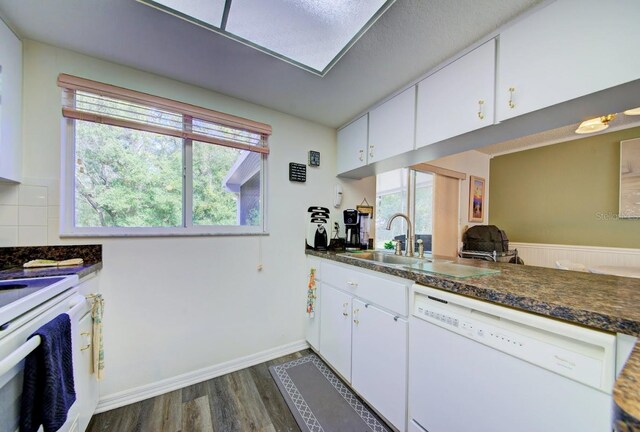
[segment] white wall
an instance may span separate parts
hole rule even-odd
[[[481,224],[487,224],[489,219],[489,166],[490,156],[475,150],[465,152],[449,156],[443,158],[428,162],[429,164],[467,174],[467,178],[460,181],[459,233],[459,248],[462,244],[462,233],[470,226]],[[484,222],[469,222],[469,178],[471,175],[481,177],[485,179],[485,203]]]
[[[28,184],[46,186],[47,192],[48,243],[103,243],[103,266],[101,285],[105,300],[105,339],[106,377],[101,386],[102,398],[182,374],[302,340],[306,290],[304,245],[306,210],[308,206],[320,204],[332,208],[336,167],[336,130],[197,87],[32,41],[24,41],[24,154],[23,171]],[[268,214],[270,235],[265,237],[182,237],[160,238],[59,239],[57,234],[61,137],[61,90],[55,86],[57,75],[62,72],[179,100],[271,124],[274,132],[270,140]],[[375,182],[372,178],[359,181],[342,181],[345,194],[342,209],[355,206],[366,196],[369,202],[374,202]],[[288,182],[288,162],[307,162],[307,151],[313,149],[321,152],[321,167],[307,169],[307,182],[303,184]],[[0,189],[1,200],[16,191]],[[260,254],[265,269],[257,271]]]

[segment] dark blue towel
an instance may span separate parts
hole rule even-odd
[[[65,313],[59,315],[32,334],[29,338],[38,335],[41,339],[40,345],[27,356],[25,364],[20,419],[20,432],[36,432],[41,424],[46,432],[55,432],[66,422],[68,410],[76,400],[73,373],[71,327],[70,317]]]

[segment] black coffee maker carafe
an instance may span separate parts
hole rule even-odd
[[[343,211],[345,230],[345,248],[348,250],[355,250],[361,248],[360,239],[360,223],[359,212],[354,209],[348,209]]]

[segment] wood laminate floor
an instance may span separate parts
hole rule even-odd
[[[268,367],[298,358],[311,353],[310,349],[299,352],[165,394],[130,405],[93,416],[86,432],[191,432],[300,431],[290,411],[269,372]]]

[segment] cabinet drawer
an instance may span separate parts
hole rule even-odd
[[[406,316],[408,312],[407,308],[408,296],[408,288],[411,282],[396,278],[388,278],[379,276],[374,272],[366,270],[360,270],[356,269],[352,266],[322,262],[320,265],[324,283],[346,291],[366,301],[370,302],[395,313]]]

